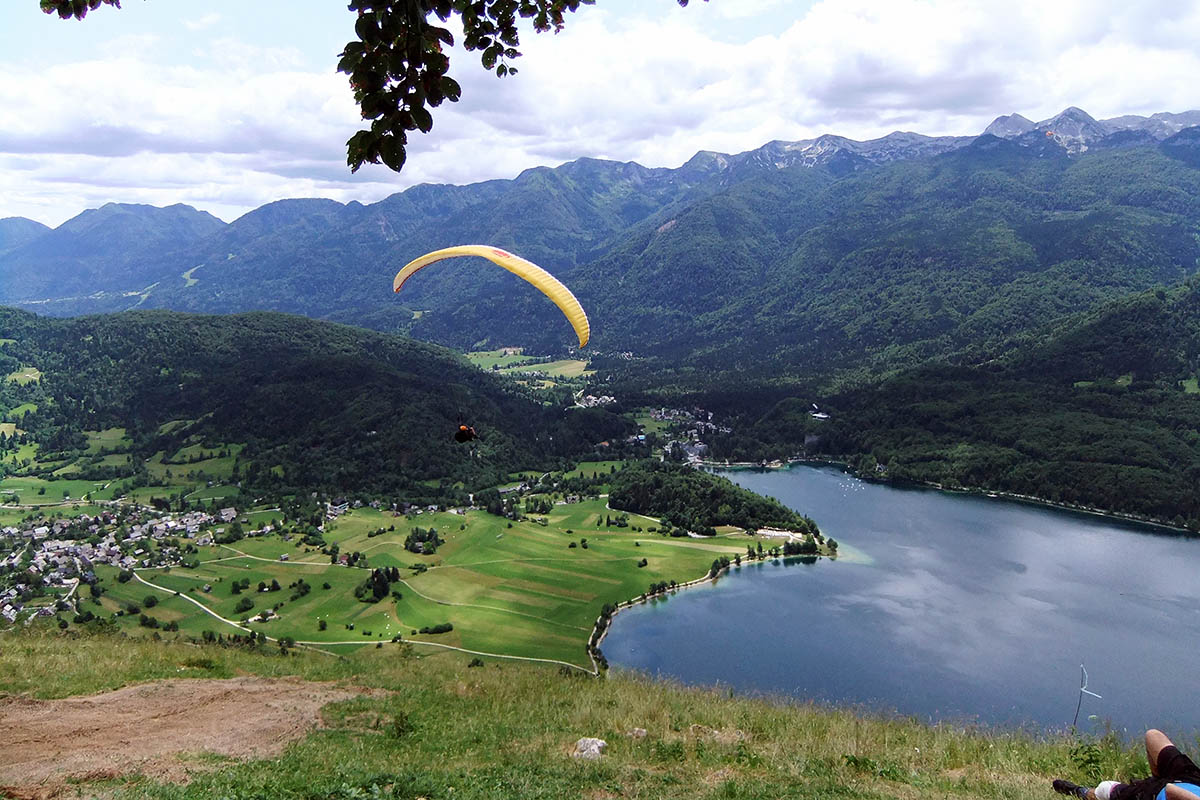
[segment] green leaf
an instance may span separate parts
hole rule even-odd
[[[411,111],[413,121],[418,129],[427,134],[432,129],[433,123],[432,117],[429,111],[423,107],[414,107]]]

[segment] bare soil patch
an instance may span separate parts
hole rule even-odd
[[[45,701],[16,696],[0,697],[0,795],[27,798],[54,797],[69,780],[98,780],[136,773],[162,780],[187,780],[188,773],[204,767],[179,759],[180,754],[209,753],[243,759],[271,757],[320,723],[319,709],[327,703],[357,696],[354,690],[296,679],[271,679],[247,677],[223,680],[175,679],[137,685],[90,696]]]

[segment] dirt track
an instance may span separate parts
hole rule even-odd
[[[260,758],[274,755],[318,724],[320,707],[329,702],[355,696],[355,692],[325,684],[286,679],[236,678],[225,680],[168,680],[138,685],[96,695],[48,701],[17,697],[0,697],[0,796],[51,797],[71,779],[103,779],[134,772],[165,780],[186,780],[188,768],[177,754],[206,752],[241,758]]]

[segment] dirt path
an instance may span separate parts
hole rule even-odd
[[[164,780],[186,780],[190,765],[178,755],[205,752],[240,758],[272,757],[318,724],[320,707],[329,702],[357,696],[353,690],[293,679],[236,678],[227,680],[175,679],[133,686],[90,696],[46,701],[14,696],[0,697],[0,728],[4,740],[0,753],[0,796],[47,799],[60,791],[68,780],[109,778],[136,772]]]

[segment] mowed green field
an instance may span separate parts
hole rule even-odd
[[[8,380],[21,384],[26,384],[40,380],[41,373],[37,368],[29,366],[24,366],[10,373],[6,376]]]
[[[618,460],[610,460],[608,461],[590,461],[580,462],[574,470],[564,473],[564,477],[568,478],[575,477],[593,477],[593,473],[598,477],[607,473],[612,473],[614,469],[621,470],[626,462]]]
[[[52,481],[34,477],[9,476],[0,481],[0,491],[6,495],[14,493],[20,497],[21,504],[29,506],[59,504],[64,503],[64,492],[72,500],[78,500],[88,493],[93,499],[100,500],[111,499],[114,487],[103,482],[76,480],[68,478]],[[41,489],[45,490],[43,494],[38,494]]]
[[[125,428],[116,427],[98,431],[84,431],[88,443],[86,451],[90,454],[95,454],[104,451],[127,451],[132,445],[132,441],[127,437]]]
[[[65,492],[72,503],[87,494],[94,500],[110,500],[123,495],[133,502],[148,503],[153,498],[185,493],[193,500],[210,499],[228,504],[242,504],[241,492],[237,487],[222,484],[230,478],[244,444],[232,443],[206,447],[191,443],[169,457],[175,461],[197,457],[202,460],[183,464],[166,463],[166,455],[161,451],[144,463],[152,478],[166,485],[127,489],[133,480],[127,478],[88,480],[79,478],[95,467],[124,467],[132,464],[132,442],[124,428],[115,427],[103,430],[83,431],[87,441],[81,458],[44,460],[37,444],[24,444],[6,458],[15,458],[16,462],[31,461],[28,471],[52,470],[56,481],[30,476],[10,476],[0,480],[0,502],[11,502],[15,494],[22,505],[30,507],[51,506],[62,508]],[[26,404],[9,411],[9,419],[19,419],[28,411],[36,410],[36,404]],[[17,428],[16,422],[0,423],[0,430],[8,434]],[[229,454],[222,457],[222,449]]]
[[[527,361],[530,357],[521,354],[519,348],[507,348],[488,351],[477,351],[465,353],[466,358],[473,364],[483,369],[490,370],[494,367],[506,368],[517,362]],[[505,349],[518,351],[514,353],[506,353]]]
[[[525,366],[520,366],[500,369],[506,373],[518,373],[523,371],[540,372],[549,377],[569,378],[582,377],[593,374],[595,370],[587,371],[587,361],[575,359],[564,359]]]
[[[515,522],[481,512],[420,514],[411,519],[368,508],[358,509],[327,526],[326,542],[338,544],[341,553],[361,552],[371,568],[398,566],[402,580],[390,587],[402,595],[399,601],[390,596],[377,603],[363,603],[354,598],[354,589],[368,578],[369,570],[336,565],[319,550],[271,535],[201,549],[198,569],[138,570],[138,577],[161,588],[165,602],[148,612],[165,622],[175,618],[183,632],[237,632],[185,598],[190,598],[228,620],[242,620],[278,603],[279,619],[248,624],[270,636],[334,648],[386,642],[399,633],[406,640],[431,642],[483,653],[555,660],[590,668],[584,645],[602,606],[639,596],[654,582],[675,580],[681,583],[704,575],[716,557],[744,554],[751,537],[709,540],[667,539],[654,533],[604,526],[605,500],[555,506],[544,526],[531,521]],[[403,550],[404,537],[414,527],[435,527],[445,542],[435,554],[419,555]],[[136,580],[121,585],[105,578],[109,605],[141,599],[152,589]],[[413,634],[416,629],[451,622],[453,631],[438,635]],[[301,578],[313,588],[307,595],[295,597],[289,586]],[[257,592],[257,585],[275,580],[283,588],[277,592]],[[235,607],[246,596],[256,602],[253,609],[239,614]],[[231,584],[246,578],[251,590],[233,595]],[[131,631],[138,628],[136,618],[120,620]],[[396,530],[371,537],[368,533],[394,525]],[[633,518],[631,524],[655,524],[644,518]],[[418,573],[409,566],[423,563],[427,571]]]
[[[27,413],[35,412],[38,408],[38,404],[30,402],[26,402],[11,409],[7,415],[10,420],[19,420],[24,417]]]

